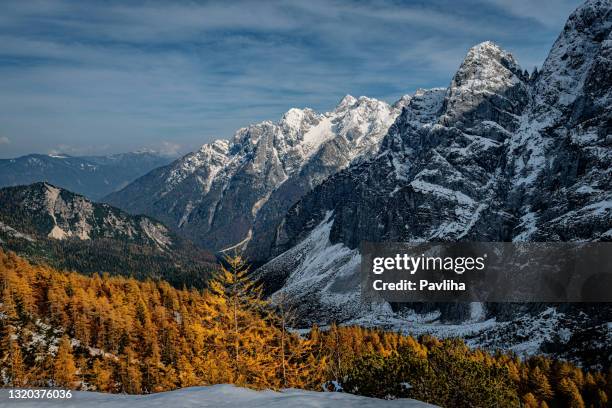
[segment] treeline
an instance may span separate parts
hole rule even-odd
[[[87,276],[57,271],[49,267],[32,265],[12,253],[0,252],[0,379],[4,386],[23,387],[54,386],[108,392],[149,393],[196,385],[231,383],[248,387],[277,389],[291,387],[316,390],[344,388],[348,392],[382,398],[409,397],[447,407],[469,406],[474,407],[607,407],[612,382],[611,373],[587,372],[566,362],[537,357],[522,361],[515,356],[469,349],[461,340],[440,340],[426,336],[417,339],[396,333],[357,327],[340,327],[333,325],[324,331],[314,327],[302,337],[289,330],[296,315],[282,298],[274,308],[261,298],[261,290],[249,280],[245,265],[239,258],[231,259],[209,284],[207,290],[177,290],[164,281],[145,281],[113,276]]]

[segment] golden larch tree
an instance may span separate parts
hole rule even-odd
[[[53,366],[53,379],[56,386],[72,389],[76,388],[77,383],[76,379],[77,371],[76,365],[72,353],[72,347],[70,341],[67,336],[63,336],[59,343]]]

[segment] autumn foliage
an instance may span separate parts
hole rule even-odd
[[[426,336],[419,339],[397,333],[354,327],[331,326],[322,331],[316,327],[301,336],[290,330],[293,316],[289,306],[278,301],[274,307],[261,298],[261,289],[249,279],[247,267],[239,257],[229,259],[205,290],[177,290],[164,281],[142,281],[116,276],[85,276],[33,265],[13,254],[0,252],[0,377],[5,386],[30,387],[53,386],[107,392],[150,393],[197,385],[229,383],[256,388],[278,389],[291,387],[318,390],[342,386],[345,391],[382,398],[411,397],[443,406],[609,407],[611,375],[585,371],[565,362],[536,357],[522,361],[515,356],[470,349],[460,340],[440,340]]]

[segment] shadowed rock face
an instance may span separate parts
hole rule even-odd
[[[409,101],[383,141],[376,157],[356,164],[330,177],[297,202],[278,226],[272,252],[275,258],[259,269],[258,274],[276,288],[289,294],[313,321],[369,319],[383,315],[394,316],[392,309],[360,303],[358,268],[360,257],[358,248],[361,241],[540,241],[612,240],[612,181],[611,119],[612,105],[610,65],[612,14],[611,1],[588,1],[571,15],[540,72],[530,76],[525,75],[512,56],[488,41],[471,48],[441,100],[432,96],[436,92],[425,92]],[[511,319],[545,311],[548,306],[492,305],[485,309],[485,316]],[[469,305],[420,305],[419,313],[438,311],[442,320],[465,321],[470,315]],[[599,325],[603,322],[598,318],[582,324]]]
[[[262,260],[267,259],[276,226],[288,208],[306,193],[330,175],[376,152],[382,139],[410,97],[405,97],[392,106],[380,101],[364,97],[356,98],[346,95],[332,112],[320,114],[308,109],[291,109],[276,123],[267,121],[238,130],[231,141],[220,140],[202,147],[199,151],[189,154],[166,167],[154,171],[139,179],[121,191],[106,197],[107,201],[132,213],[144,213],[160,219],[182,235],[189,237],[204,247],[219,250],[235,247],[245,249],[250,257]]]
[[[476,235],[496,241],[510,239],[510,231],[503,225],[508,217],[497,201],[496,188],[507,159],[505,152],[507,141],[520,125],[520,117],[529,102],[529,84],[511,56],[492,43],[488,42],[472,48],[447,90],[423,92],[408,104],[383,141],[376,159],[353,166],[332,177],[301,200],[288,213],[276,243],[278,253],[300,239],[299,235],[307,230],[304,225],[317,225],[329,211],[333,211],[333,226],[330,233],[331,243],[341,242],[354,250],[362,240],[378,241],[443,240],[467,239]],[[419,115],[414,105],[428,105],[429,114]],[[502,225],[492,229],[492,218]],[[488,216],[486,222],[480,221],[480,214]]]

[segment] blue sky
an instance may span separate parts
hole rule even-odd
[[[105,154],[147,148],[170,153],[184,153],[214,139],[231,137],[236,129],[261,120],[276,120],[291,107],[309,107],[321,111],[331,110],[345,94],[371,96],[391,102],[421,87],[446,86],[469,48],[480,41],[492,40],[514,54],[522,66],[530,71],[542,63],[570,12],[580,3],[572,0],[371,1],[322,0],[191,2],[137,2],[41,0],[3,0],[0,4],[0,157],[7,158],[29,153]]]

